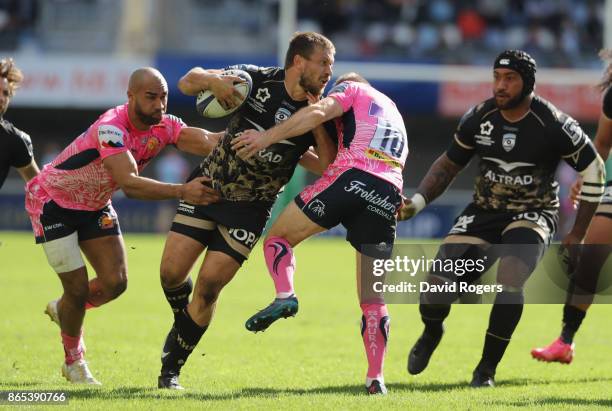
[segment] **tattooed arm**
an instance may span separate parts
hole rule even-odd
[[[431,202],[441,195],[448,187],[462,169],[464,167],[449,159],[446,153],[443,153],[432,165],[418,187],[416,192],[422,195],[427,203]]]

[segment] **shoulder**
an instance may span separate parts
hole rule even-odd
[[[584,142],[586,135],[581,128],[577,121],[569,115],[558,109],[550,102],[536,95],[532,102],[531,111],[535,115],[542,125],[547,130],[547,134],[554,137],[560,144],[572,146],[581,146]]]
[[[245,71],[251,75],[253,81],[272,80],[284,80],[285,72],[283,68],[274,66],[270,67],[265,67],[249,64],[240,64],[227,67],[227,69],[236,69]]]
[[[496,106],[493,98],[484,101],[472,107],[465,112],[461,118],[459,122],[458,128],[462,128],[474,127],[478,125],[481,121],[485,121],[491,115],[499,110]]]
[[[27,144],[31,144],[31,139],[29,135],[16,127],[10,122],[5,120],[0,120],[0,131],[4,134],[10,139],[14,142],[24,142]]]
[[[100,145],[105,148],[117,148],[126,146],[124,142],[128,132],[127,105],[116,107],[105,112],[92,126],[89,131],[90,134],[99,141]]]
[[[184,126],[185,126],[185,124],[183,120],[179,117],[172,114],[165,114],[163,115],[162,124],[164,125],[168,125],[173,126],[177,124]]]
[[[356,93],[361,90],[361,86],[365,86],[365,84],[355,82],[351,81],[345,81],[335,85],[329,92],[328,95],[339,94],[343,94]]]
[[[543,126],[549,126],[562,125],[569,116],[557,108],[557,107],[547,100],[537,95],[536,94],[532,100],[530,109],[532,114],[536,116]]]

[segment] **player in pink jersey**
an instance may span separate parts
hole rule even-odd
[[[84,133],[76,139],[35,177],[26,185],[26,208],[30,217],[37,243],[41,243],[49,263],[59,275],[64,291],[62,297],[49,303],[45,312],[60,326],[65,355],[62,373],[72,383],[100,384],[92,375],[84,359],[83,322],[86,308],[97,307],[119,296],[127,288],[127,269],[125,251],[117,216],[111,204],[111,195],[120,187],[128,197],[151,200],[172,199],[184,199],[196,204],[208,204],[218,199],[217,192],[204,184],[209,180],[202,177],[185,184],[169,184],[139,176],[139,172],[168,144],[175,144],[180,150],[204,156],[211,151],[221,134],[186,126],[179,118],[166,114],[168,89],[164,77],[154,68],[142,68],[132,72],[128,87],[128,103],[108,110]],[[90,281],[80,250],[84,253],[96,273],[96,277]]]
[[[298,308],[298,302],[293,289],[293,274],[295,270],[293,247],[312,235],[325,231],[341,223],[347,228],[347,239],[357,251],[357,275],[361,309],[363,313],[361,331],[368,361],[366,384],[368,394],[386,394],[383,375],[383,365],[389,328],[389,317],[385,303],[380,295],[370,295],[361,289],[360,278],[361,266],[374,258],[385,258],[390,256],[395,237],[396,215],[401,203],[402,172],[408,153],[407,137],[403,120],[394,103],[386,96],[375,89],[362,77],[354,72],[340,77],[326,98],[301,110],[282,123],[264,132],[248,130],[234,140],[233,147],[241,157],[247,158],[274,143],[300,134],[335,117],[338,134],[338,152],[336,158],[317,182],[305,188],[283,212],[270,230],[264,243],[264,253],[269,273],[275,284],[276,298],[269,306],[247,320],[246,326],[251,332],[263,331],[276,320],[296,315]]]

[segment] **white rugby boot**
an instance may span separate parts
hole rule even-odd
[[[51,321],[55,322],[60,327],[60,323],[58,309],[58,305],[59,299],[55,299],[57,300],[53,300],[48,303],[44,312],[49,317]]]
[[[70,382],[78,384],[101,385],[99,381],[94,378],[89,369],[87,363],[84,359],[81,359],[76,361],[69,365],[64,363],[62,367],[62,375]]]

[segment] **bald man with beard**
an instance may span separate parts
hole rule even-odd
[[[111,204],[111,195],[120,188],[127,197],[148,200],[180,199],[195,204],[206,205],[218,200],[218,194],[207,185],[208,178],[200,177],[184,184],[170,184],[139,176],[140,172],[167,144],[172,144],[182,151],[203,156],[209,153],[222,135],[201,129],[189,127],[179,118],[166,114],[168,90],[166,79],[154,68],[140,68],[131,73],[127,92],[128,102],[107,111],[83,133],[69,145],[26,186],[26,205],[37,243],[42,244],[49,263],[61,280],[64,292],[60,299],[49,302],[45,311],[60,327],[65,356],[62,373],[69,382],[100,385],[91,373],[84,359],[83,324],[86,309],[97,307],[118,297],[127,288],[127,269],[124,245],[116,213]],[[83,254],[95,272],[95,277],[89,280]]]

